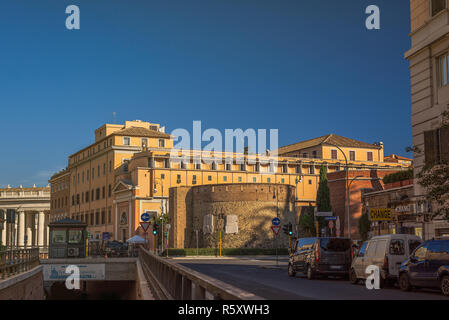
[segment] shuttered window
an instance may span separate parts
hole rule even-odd
[[[442,162],[449,162],[449,128],[444,127],[439,129],[424,132],[424,143],[425,163],[428,167]]]

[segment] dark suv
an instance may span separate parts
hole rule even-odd
[[[444,295],[449,296],[449,240],[431,240],[425,242],[416,248],[407,260],[402,263],[399,272],[399,285],[402,290],[407,291],[414,287],[417,288],[423,287],[430,288],[440,288]]]
[[[289,276],[295,276],[296,272],[300,271],[306,274],[308,279],[312,279],[317,275],[322,275],[348,276],[351,262],[351,244],[350,239],[344,238],[300,238],[295,243],[289,259],[288,272]]]

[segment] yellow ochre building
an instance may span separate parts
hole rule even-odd
[[[383,170],[402,169],[407,166],[400,163],[384,162],[383,145],[366,143],[332,134],[282,147],[278,151],[278,165],[273,169],[266,161],[271,155],[242,154],[217,152],[212,156],[224,158],[221,162],[204,161],[207,157],[203,151],[187,150],[173,150],[174,137],[164,132],[164,128],[157,124],[136,120],[126,121],[124,125],[106,124],[95,130],[95,142],[69,156],[67,168],[51,176],[51,209],[50,220],[55,221],[64,218],[70,218],[86,222],[93,238],[101,239],[104,233],[108,234],[109,238],[124,241],[136,234],[139,227],[141,214],[147,212],[158,215],[169,212],[169,189],[175,187],[187,187],[204,185],[251,184],[289,185],[294,187],[296,207],[314,205],[319,181],[319,171],[322,164],[331,172],[345,170],[347,161],[350,170],[363,170],[372,169]],[[191,154],[190,161],[170,161],[172,152]],[[244,164],[230,163],[224,159],[235,159],[239,156],[245,159]],[[200,157],[204,160],[197,161]]]

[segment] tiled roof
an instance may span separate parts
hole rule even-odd
[[[281,155],[292,152],[320,145],[336,145],[340,147],[370,148],[371,149],[380,149],[380,146],[356,140],[333,134],[329,134],[327,135],[312,139],[303,141],[293,144],[281,147],[278,151],[278,154]]]
[[[390,154],[392,155],[386,156],[385,155],[384,159],[396,159],[401,160],[412,161],[412,159],[401,156],[394,154]]]
[[[113,135],[128,136],[148,137],[151,138],[168,138],[172,137],[169,134],[161,132],[140,127],[130,127],[112,133]]]

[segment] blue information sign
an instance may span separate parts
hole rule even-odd
[[[331,216],[329,217],[324,217],[326,221],[336,221],[337,219],[337,217],[335,216]]]
[[[150,220],[150,216],[149,213],[145,212],[141,215],[141,221],[146,222],[148,222]]]
[[[272,224],[275,226],[279,226],[281,222],[279,218],[275,218],[272,220]]]

